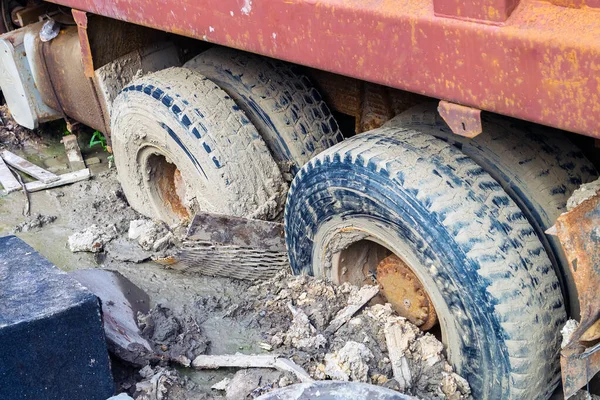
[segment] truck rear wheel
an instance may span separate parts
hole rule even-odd
[[[581,184],[590,182],[599,176],[593,165],[576,146],[558,132],[549,128],[537,127],[531,124],[487,113],[483,115],[483,133],[471,139],[455,135],[439,115],[436,103],[428,103],[413,107],[389,121],[386,125],[405,127],[438,137],[457,147],[490,174],[519,206],[534,228],[554,266],[560,281],[571,316],[575,318],[579,317],[579,307],[576,288],[568,266],[568,262],[557,237],[544,232],[553,225],[560,214],[566,211],[566,203],[571,195]]]
[[[184,68],[171,68],[142,77],[122,90],[113,105],[112,122],[112,143],[119,179],[130,205],[139,212],[150,217],[172,223],[191,217],[199,210],[244,217],[271,219],[280,213],[285,198],[287,186],[260,135],[230,97],[215,84],[198,73]]]
[[[373,279],[379,281],[382,291],[400,314],[406,313],[424,327],[431,317],[437,319],[450,363],[469,381],[475,399],[544,399],[549,397],[559,381],[560,328],[566,319],[559,283],[543,247],[525,216],[497,182],[468,157],[452,146],[432,136],[403,128],[385,127],[352,138],[325,151],[304,166],[293,181],[286,205],[285,228],[290,262],[295,273],[307,273],[341,282],[361,283]],[[413,302],[419,302],[420,307],[411,309]]]
[[[306,76],[299,75],[289,64],[268,58],[223,47],[213,47],[187,62],[184,66],[202,74],[216,83],[233,98],[240,108],[244,110],[267,144],[275,160],[290,180],[300,167],[321,151],[343,140],[340,130],[328,107]]]

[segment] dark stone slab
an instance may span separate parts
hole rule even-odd
[[[0,399],[17,399],[56,400],[71,399],[104,400],[113,395],[114,388],[103,329],[98,298],[65,273],[43,258],[32,248],[15,236],[0,238]]]

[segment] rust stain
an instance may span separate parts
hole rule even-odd
[[[600,96],[597,70],[600,65],[600,19],[598,15],[599,0],[487,0],[384,0],[376,1],[342,0],[298,1],[266,0],[254,3],[248,16],[241,13],[239,0],[218,0],[167,2],[139,2],[133,7],[129,0],[52,0],[56,3],[93,13],[238,48],[404,90],[600,138]],[[277,32],[277,41],[271,40],[271,32]]]
[[[561,352],[561,366],[565,399],[573,395],[591,379],[600,369],[600,347],[597,343],[597,339],[600,334],[600,297],[597,292],[600,285],[600,192],[586,200],[572,210],[561,215],[556,222],[556,231],[569,262],[569,266],[576,286],[581,310],[580,322],[578,327],[573,333],[569,342]]]
[[[482,133],[481,110],[444,101],[440,101],[438,108],[438,112],[454,133],[461,136],[472,138]]]
[[[384,259],[378,264],[376,277],[383,295],[397,313],[406,318],[424,331],[429,330],[437,324],[437,315],[433,305],[424,287],[418,278],[404,262],[395,255],[390,255]]]

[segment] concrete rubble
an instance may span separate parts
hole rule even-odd
[[[178,236],[177,229],[143,218],[128,206],[113,172],[97,174],[92,180],[60,189],[61,195],[48,196],[61,212],[53,224],[34,229],[62,228],[71,233],[63,238],[74,253],[67,252],[80,264],[95,263],[97,268],[117,271],[147,293],[150,299],[149,311],[134,316],[139,333],[150,345],[153,355],[138,365],[119,358],[119,354],[113,354],[113,374],[120,377],[116,387],[136,400],[155,399],[250,398],[275,389],[313,380],[336,379],[374,384],[426,399],[466,399],[470,397],[468,384],[457,375],[446,361],[442,344],[432,335],[422,333],[406,320],[395,316],[389,305],[378,304],[377,286],[356,287],[346,283],[340,285],[306,276],[291,276],[285,271],[271,279],[253,282],[183,273],[148,261],[176,249]],[[268,365],[240,365],[214,369],[197,368],[201,361],[213,356],[232,357],[238,353],[248,357],[253,354],[270,358]],[[82,198],[80,193],[89,193],[91,197]]]
[[[329,353],[325,355],[325,364],[324,373],[330,378],[334,380],[349,381],[367,382],[369,377],[369,367],[368,362],[374,358],[373,353],[363,344],[352,341],[348,341],[341,349],[333,353]]]
[[[115,227],[113,226],[102,228],[95,224],[85,229],[74,234],[69,237],[68,242],[69,247],[72,252],[91,252],[95,253],[103,251],[105,245],[112,240],[116,238],[118,234]]]
[[[347,307],[356,305],[359,299],[372,298],[375,291],[368,287],[359,288],[348,284],[336,286],[328,282],[304,276],[292,276],[281,274],[274,279],[249,286],[237,305],[228,305],[225,317],[234,322],[244,320],[248,325],[258,324],[269,346],[257,346],[267,353],[260,355],[236,354],[212,355],[212,343],[204,336],[202,322],[189,316],[183,319],[167,308],[157,304],[148,314],[138,316],[138,322],[143,336],[152,343],[157,354],[161,354],[164,361],[155,367],[149,365],[139,372],[143,379],[136,386],[135,399],[144,399],[175,388],[182,393],[187,385],[170,365],[178,364],[206,371],[227,368],[240,368],[232,375],[228,374],[210,384],[211,398],[242,399],[255,397],[271,390],[300,382],[310,382],[314,380],[331,380],[371,383],[424,399],[470,399],[469,384],[455,372],[445,359],[443,344],[432,335],[423,332],[403,318],[395,315],[389,304],[371,304],[365,301],[348,317]],[[347,321],[341,324],[337,322],[340,315]],[[209,313],[221,308],[208,307]],[[241,316],[256,316],[248,321]],[[160,389],[155,385],[158,381],[163,382]],[[337,329],[328,329],[333,322]]]

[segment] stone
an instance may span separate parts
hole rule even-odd
[[[224,391],[228,388],[227,387],[231,381],[231,379],[229,378],[224,378],[224,379],[218,382],[210,388],[214,390]]]
[[[85,159],[85,164],[88,166],[99,164],[102,162],[100,158],[98,157],[92,157]]]
[[[352,341],[348,341],[341,349],[334,353],[328,353],[325,357],[325,373],[334,380],[368,382],[368,372],[369,368],[368,363],[374,357],[373,354],[364,344]]]
[[[253,391],[261,386],[274,382],[278,382],[280,378],[281,373],[272,370],[261,368],[255,368],[251,369],[243,369],[238,371],[231,380],[226,389],[226,398],[231,400],[246,399]]]
[[[137,366],[145,366],[152,360],[158,357],[154,352],[150,343],[142,336],[137,324],[137,313],[148,313],[150,300],[147,294],[118,272],[93,268],[94,269],[82,269],[71,272],[70,275],[99,298],[102,304],[103,324],[109,351],[119,358]]]
[[[84,230],[69,236],[68,241],[69,248],[73,252],[93,252],[95,253],[103,251],[106,244],[118,236],[115,226],[103,229],[94,224]]]
[[[148,251],[153,250],[154,245],[159,239],[163,239],[164,243],[159,244],[166,247],[172,237],[164,234],[164,230],[158,225],[151,220],[140,219],[138,220],[134,220],[130,222],[130,227],[128,233],[129,240],[136,240],[143,249]],[[165,240],[166,236],[168,239]]]
[[[2,290],[0,301],[0,340],[2,344],[2,355],[0,359],[0,399],[72,399],[105,400],[114,394],[114,386],[104,334],[98,298],[65,273],[42,257],[32,248],[15,236],[0,238],[0,279]]]

